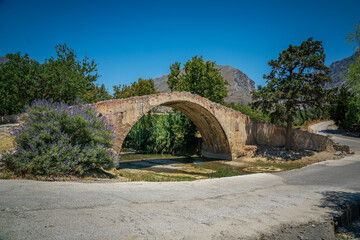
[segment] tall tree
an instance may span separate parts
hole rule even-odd
[[[41,90],[39,86],[41,82],[41,67],[39,63],[34,60],[30,59],[28,55],[26,54],[22,56],[20,52],[15,54],[7,54],[6,57],[8,61],[4,63],[0,64],[0,115],[7,115],[22,112],[25,110],[25,105],[31,103],[35,99],[40,97]]]
[[[227,96],[228,91],[226,87],[228,83],[221,75],[219,70],[215,68],[215,63],[210,61],[204,61],[202,56],[194,56],[192,59],[187,61],[184,66],[183,70],[181,70],[181,63],[176,62],[170,66],[170,72],[167,83],[171,91],[185,91],[200,95],[214,102],[225,104],[224,100]],[[197,129],[193,122],[183,114],[181,114],[178,121],[173,125],[173,129],[176,141],[179,142],[183,149],[188,149],[196,143],[196,137]]]
[[[97,65],[94,60],[90,60],[86,55],[82,60],[78,60],[77,56],[73,49],[69,48],[66,44],[60,44],[55,47],[57,55],[56,58],[52,57],[45,61],[43,65],[42,80],[43,85],[41,86],[42,92],[42,96],[39,98],[46,99],[52,98],[54,101],[58,102],[62,101],[70,104],[74,103],[76,98],[83,98],[83,97],[91,86],[100,76],[97,72]]]
[[[8,61],[0,65],[0,115],[5,115],[23,112],[26,104],[30,104],[36,99],[52,99],[56,102],[62,101],[69,104],[73,104],[76,98],[84,99],[88,98],[87,92],[95,89],[94,82],[100,77],[97,73],[97,66],[94,60],[90,60],[86,57],[79,61],[73,49],[69,48],[66,44],[55,46],[57,55],[56,58],[52,57],[41,64],[32,59],[26,54],[23,57],[20,53],[12,54],[7,54]],[[95,94],[103,94],[100,86],[100,92],[95,90]]]
[[[114,98],[116,99],[127,98],[137,96],[149,95],[153,94],[157,94],[158,92],[154,85],[154,83],[152,79],[145,79],[139,78],[137,82],[133,82],[130,86],[123,84],[125,85],[117,85],[113,86],[114,92]]]
[[[263,75],[264,79],[267,79],[267,86],[263,87],[259,86],[258,91],[252,93],[253,99],[252,107],[260,109],[264,112],[280,118],[285,117],[286,125],[286,148],[290,149],[292,145],[291,138],[294,114],[298,111],[311,107],[316,107],[321,108],[326,101],[327,91],[323,89],[324,83],[332,81],[328,74],[331,70],[325,64],[325,54],[321,41],[314,41],[311,37],[306,41],[302,42],[300,46],[294,46],[290,45],[288,49],[283,51],[276,60],[272,60],[268,63],[272,70],[269,75]]]
[[[228,92],[226,86],[228,83],[221,75],[219,70],[214,67],[216,63],[209,61],[204,61],[202,56],[194,56],[191,60],[187,61],[182,72],[180,69],[182,63],[176,62],[170,66],[170,72],[167,83],[171,91],[187,91],[201,96],[210,99],[211,101],[223,104]]]
[[[359,98],[360,96],[360,58],[358,55],[355,62],[351,64],[348,70],[348,75],[345,76],[350,86],[354,92]],[[346,39],[350,44],[355,43],[355,45],[356,51],[360,52],[360,20],[357,25],[355,27],[355,32],[353,33],[349,33],[349,34]]]
[[[94,103],[98,102],[112,99],[112,95],[108,92],[104,84],[101,84],[100,86],[97,84],[91,83],[87,91],[83,96],[83,100],[87,103]]]

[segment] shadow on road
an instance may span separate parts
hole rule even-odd
[[[322,198],[322,202],[319,207],[332,209],[328,213],[332,215],[335,225],[334,224],[335,230],[340,227],[345,227],[356,237],[360,237],[360,229],[350,229],[352,228],[351,224],[354,220],[358,218],[360,214],[360,192],[353,193],[340,191],[339,192],[335,191],[328,191],[328,192],[321,193],[325,196]]]

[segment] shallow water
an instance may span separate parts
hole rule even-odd
[[[141,169],[158,173],[186,174],[207,177],[220,177],[250,174],[252,173],[243,170],[247,165],[230,161],[215,159],[202,158],[198,156],[186,157],[188,156],[175,156],[168,154],[129,154],[125,155],[122,155],[120,159],[119,169]]]

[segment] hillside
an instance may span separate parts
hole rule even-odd
[[[229,83],[227,87],[229,91],[228,96],[225,101],[229,103],[233,102],[237,104],[240,103],[245,105],[251,101],[251,91],[255,91],[255,82],[248,77],[245,73],[238,69],[228,65],[215,65],[215,68],[219,69],[221,74]],[[156,88],[161,92],[169,92],[170,90],[167,85],[168,75],[164,75],[161,77],[153,79]]]
[[[4,56],[0,56],[0,64],[7,62],[9,60]]]
[[[333,83],[327,84],[326,87],[327,88],[339,87],[340,88],[346,81],[345,77],[343,76],[347,74],[347,69],[350,67],[351,63],[355,62],[357,56],[360,56],[360,52],[358,51],[351,56],[335,62],[331,63],[330,67],[331,71],[330,76],[333,80]]]

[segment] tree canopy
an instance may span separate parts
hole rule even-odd
[[[111,94],[109,94],[104,84],[101,84],[100,86],[97,84],[91,83],[88,88],[87,92],[83,95],[83,100],[87,103],[95,103],[97,102],[109,100],[113,98]]]
[[[95,95],[98,92],[105,94],[106,89],[96,89],[94,83],[100,76],[97,72],[97,65],[94,60],[90,60],[86,57],[80,61],[72,48],[70,48],[65,44],[60,44],[55,46],[56,52],[56,57],[50,57],[44,64],[40,64],[34,60],[30,59],[27,54],[21,56],[21,53],[11,54],[7,54],[8,61],[0,65],[0,115],[8,115],[23,112],[26,104],[30,104],[37,99],[52,99],[56,102],[64,102],[69,104],[73,104],[77,98],[85,100],[90,99],[88,92],[93,90]],[[90,102],[95,101],[93,96]]]
[[[139,78],[137,82],[133,82],[130,86],[123,84],[125,85],[117,85],[113,86],[114,92],[114,98],[116,99],[127,98],[137,96],[149,95],[153,94],[157,94],[158,92],[154,85],[154,81],[151,79],[145,79]]]
[[[31,103],[35,99],[40,97],[41,93],[41,89],[38,88],[41,83],[41,67],[39,63],[29,58],[28,54],[22,55],[19,53],[15,54],[7,54],[6,57],[8,61],[4,63],[0,64],[0,115],[5,115],[17,113],[24,111],[25,105]]]
[[[42,65],[43,69],[42,76],[42,83],[45,85],[41,86],[43,94],[40,98],[43,99],[52,99],[56,102],[65,102],[71,104],[73,104],[76,98],[83,98],[91,86],[91,84],[97,80],[100,76],[97,72],[97,65],[94,60],[89,60],[89,58],[85,56],[83,60],[78,60],[75,52],[65,44],[55,46],[57,55],[56,58],[51,57]]]
[[[359,98],[360,96],[360,58],[358,55],[355,62],[351,64],[348,70],[348,75],[345,76],[350,86],[354,92]],[[349,33],[348,37],[346,39],[350,44],[355,43],[356,51],[360,52],[360,20],[359,22],[355,27],[355,32],[353,33]]]
[[[194,56],[193,58],[185,63],[183,71],[182,72],[180,68],[182,63],[176,62],[170,66],[170,72],[167,83],[171,91],[187,91],[201,96],[207,98],[212,101],[223,104],[228,92],[226,86],[228,83],[221,75],[219,70],[215,68],[215,63],[210,61],[204,61],[202,56]]]
[[[287,128],[286,147],[291,149],[291,134],[293,122],[293,118],[296,112],[309,107],[316,107],[321,108],[326,101],[329,91],[323,89],[324,83],[332,81],[328,74],[331,70],[325,64],[325,54],[321,41],[314,41],[311,37],[306,41],[302,42],[300,46],[294,46],[290,45],[287,49],[281,52],[276,60],[272,60],[268,63],[271,68],[270,74],[262,76],[267,80],[267,87],[258,86],[258,91],[252,92],[253,100],[252,106],[265,112],[270,114],[270,119],[284,118],[286,122]]]

